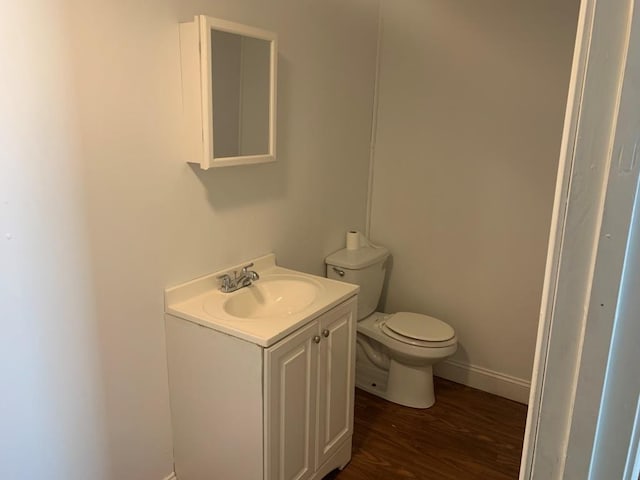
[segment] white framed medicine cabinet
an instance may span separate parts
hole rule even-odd
[[[277,34],[268,31],[199,14],[192,22],[179,23],[180,41],[185,154],[187,163],[199,163],[202,169],[269,162],[276,161],[276,89],[277,67]]]

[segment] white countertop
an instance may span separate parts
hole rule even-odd
[[[242,339],[264,347],[269,347],[292,332],[339,304],[358,293],[358,286],[276,266],[275,254],[270,254],[165,290],[165,312],[172,315]],[[299,312],[271,317],[251,319],[235,317],[223,312],[213,316],[205,310],[205,305],[217,302],[221,303],[235,295],[239,294],[244,288],[231,293],[224,293],[219,290],[218,276],[241,269],[243,264],[254,262],[253,270],[257,271],[262,278],[278,275],[288,275],[292,274],[304,277],[318,285],[318,293],[311,304]]]

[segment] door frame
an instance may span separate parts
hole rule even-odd
[[[634,44],[640,43],[640,19],[633,0],[617,0],[610,2],[583,0],[581,4],[559,165],[528,413],[520,475],[521,480],[534,479],[589,478],[598,424],[619,304],[619,298],[639,177],[640,107],[639,103],[640,51]]]

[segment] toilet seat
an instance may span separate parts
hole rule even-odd
[[[455,332],[452,327],[440,320],[429,316],[415,313],[405,312],[399,312],[388,317],[381,322],[380,327],[383,333],[389,337],[404,343],[416,346],[434,348],[448,347],[456,343]]]

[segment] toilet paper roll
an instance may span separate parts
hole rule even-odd
[[[360,233],[356,231],[352,230],[347,232],[346,237],[346,246],[347,250],[356,250],[360,248]]]

